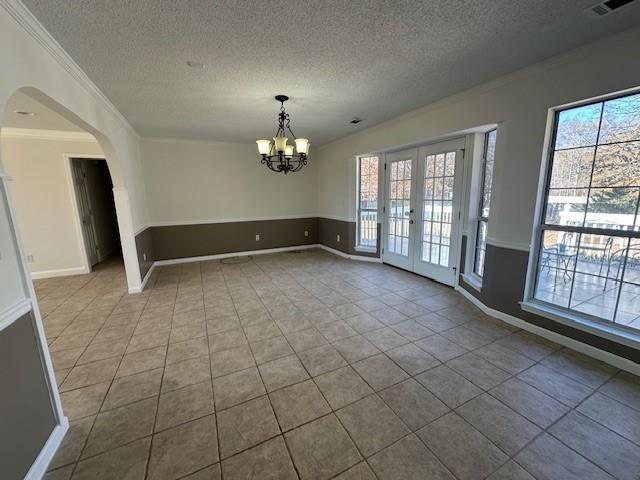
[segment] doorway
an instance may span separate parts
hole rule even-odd
[[[74,157],[69,159],[80,226],[81,235],[85,248],[88,268],[91,269],[96,265],[120,253],[120,241],[115,204],[113,196],[113,185],[105,159],[84,158]]]
[[[383,262],[427,277],[450,286],[455,285],[459,260],[460,214],[464,149],[465,143],[464,138],[432,144],[387,154],[385,160],[385,204],[383,210],[385,222]]]

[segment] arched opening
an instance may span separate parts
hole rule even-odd
[[[105,268],[105,263],[121,277],[122,287],[130,292],[139,291],[140,279],[131,224],[131,214],[120,163],[110,140],[70,111],[37,89],[26,87],[15,91],[6,103],[0,131],[0,163],[3,172],[10,180],[10,191],[24,254],[33,279],[89,274]]]

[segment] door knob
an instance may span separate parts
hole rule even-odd
[[[414,220],[410,220],[409,223],[409,224],[413,224],[414,222]]]

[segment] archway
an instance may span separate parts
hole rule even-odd
[[[128,289],[129,293],[137,293],[141,291],[141,279],[135,243],[131,205],[131,200],[125,184],[125,177],[124,166],[113,144],[108,137],[58,102],[39,90],[31,87],[24,87],[15,91],[3,107],[2,123],[0,127],[0,131],[7,132],[7,118],[15,112],[9,108],[12,106],[12,100],[18,96],[30,99],[34,105],[42,105],[41,110],[52,116],[56,114],[72,133],[71,137],[75,136],[79,138],[83,135],[94,139],[97,152],[91,150],[87,152],[89,157],[94,153],[98,153],[106,162],[113,187],[113,198],[120,237],[120,244],[126,275]],[[51,118],[35,120],[34,125],[49,129],[46,124]],[[0,157],[0,173],[6,173],[6,167]],[[27,116],[33,112],[26,111]]]

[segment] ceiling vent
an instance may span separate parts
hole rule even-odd
[[[637,0],[606,0],[587,9],[587,12],[592,16],[598,17],[602,17],[631,4]]]
[[[356,117],[355,117],[348,123],[356,125],[357,124],[361,123],[364,119]]]

